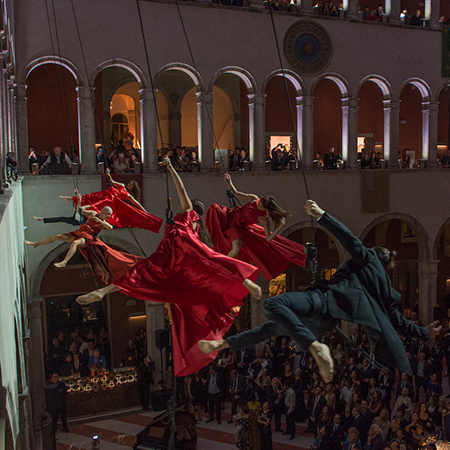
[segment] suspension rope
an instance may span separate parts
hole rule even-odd
[[[297,124],[296,126],[292,104],[289,93],[286,74],[283,63],[274,20],[271,6],[269,2],[266,0],[264,2],[267,6],[269,11],[278,57],[284,83],[285,91],[289,107],[290,114],[294,132],[294,142],[297,149],[297,155],[300,165],[305,189],[308,200],[311,200],[303,160],[303,156],[300,151]],[[311,224],[311,242],[309,246],[308,243],[306,247],[308,251],[307,264],[310,260],[311,264],[312,284],[315,284],[317,276],[317,250],[314,244],[315,237],[314,228],[314,218],[311,216],[310,220]]]
[[[178,0],[175,0],[176,5],[181,24],[190,56],[191,58],[192,64],[196,72],[199,73],[197,69],[192,51],[188,37],[185,27],[184,22],[179,5]],[[218,140],[215,132],[212,118],[208,107],[206,105],[205,108],[210,126],[213,134],[213,138],[217,148],[219,152],[220,162],[224,172],[228,172],[223,162],[222,153],[220,152]],[[206,99],[204,91],[203,86],[199,86],[202,88],[200,91],[202,97],[202,101],[205,106],[206,104]]]
[[[147,258],[147,256],[145,252],[137,239],[133,229],[128,227],[128,229],[131,235],[140,249],[144,257]]]
[[[141,32],[142,38],[145,54],[148,73],[153,95],[153,100],[155,112],[156,113],[157,125],[160,137],[161,145],[163,145],[163,138],[160,120],[158,111],[157,106],[156,94],[154,86],[152,74],[148,53],[141,13],[139,2],[139,0],[136,0],[136,4],[138,13]],[[167,199],[166,216],[166,222],[173,225],[174,224],[173,219],[172,203],[170,195],[169,185],[168,178],[168,170],[167,167],[165,171],[166,177],[166,195]]]

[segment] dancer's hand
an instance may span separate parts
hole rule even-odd
[[[168,168],[172,167],[172,165],[170,159],[166,154],[163,159],[163,164]]]
[[[227,183],[231,182],[231,177],[227,171],[224,175],[224,179]]]
[[[439,321],[435,321],[431,323],[426,327],[430,330],[430,339],[432,339],[439,335],[442,329],[442,327],[443,326],[439,325]]]
[[[110,175],[110,171],[108,167],[107,169],[106,167],[105,172],[107,175]]]
[[[319,207],[315,201],[311,200],[307,200],[305,207],[306,213],[315,218],[319,218],[323,215],[324,211]]]

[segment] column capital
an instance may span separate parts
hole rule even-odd
[[[80,98],[85,99],[93,99],[95,89],[94,87],[78,86],[76,87],[77,95],[77,96],[80,100]]]
[[[426,101],[422,102],[422,110],[436,111],[437,112],[439,108],[439,102],[435,101]]]
[[[438,272],[438,265],[440,262],[440,260],[426,260],[428,261],[423,260],[419,260],[418,263],[419,274],[437,274]]]
[[[154,310],[160,308],[164,309],[164,303],[160,302],[148,301],[145,302],[146,308],[146,310]]]
[[[313,107],[314,103],[314,97],[310,95],[307,95],[303,96],[303,104],[304,106]]]
[[[40,319],[42,316],[42,312],[41,308],[42,298],[36,298],[27,301],[28,318],[30,319],[34,319],[36,318]]]
[[[199,91],[200,92],[196,92],[197,101],[197,105],[206,104],[212,104],[213,102],[213,92],[209,92]]]
[[[358,108],[358,99],[356,98],[346,97],[341,99],[342,103],[342,107],[357,108]]]
[[[251,93],[253,94],[248,94],[247,96],[249,100],[249,104],[258,104],[265,105],[266,94],[261,94]]]
[[[156,95],[158,91],[157,89],[145,88],[143,88],[138,90],[140,96],[140,100],[153,100]]]
[[[399,111],[400,107],[400,100],[395,100],[389,99],[387,100],[383,100],[383,108],[386,109],[391,109],[389,110],[398,109]]]
[[[14,93],[16,97],[22,98],[26,98],[26,93],[27,85],[25,84],[15,84],[14,87]]]

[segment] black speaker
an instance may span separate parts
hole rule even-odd
[[[45,386],[44,390],[45,394],[46,410],[47,412],[51,412],[58,408],[58,402],[56,394],[57,384],[51,384]]]
[[[171,398],[172,394],[172,390],[168,389],[164,389],[162,390],[158,390],[152,391],[151,396],[151,404],[154,411],[159,411],[168,409],[167,408],[167,403],[170,398]]]
[[[155,332],[155,344],[158,350],[162,351],[161,350],[169,346],[169,332],[165,329],[157,329]]]

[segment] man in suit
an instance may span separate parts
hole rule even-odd
[[[352,410],[353,419],[352,426],[358,430],[361,441],[363,441],[365,437],[364,433],[366,432],[366,427],[367,427],[365,418],[361,415],[362,410],[361,406],[357,405],[355,405]]]
[[[235,150],[234,154],[232,154],[229,158],[229,169],[230,171],[234,171],[238,169],[241,163],[240,148],[236,147]]]
[[[346,432],[347,431],[341,421],[341,415],[336,413],[333,419],[333,423],[329,424],[326,431],[328,436],[330,437],[330,450],[341,450],[342,447],[341,444],[344,440]]]
[[[247,370],[249,366],[249,364],[255,360],[255,354],[252,346],[248,346],[250,347],[243,348],[236,352],[236,361],[238,369],[238,371],[242,374],[244,374]]]
[[[314,396],[309,404],[309,416],[308,431],[314,433],[315,436],[317,432],[317,424],[319,420],[322,413],[324,407],[327,403],[326,398],[322,396],[323,390],[321,386],[317,386],[314,392]]]
[[[426,353],[423,351],[419,353],[419,357],[413,368],[415,384],[416,388],[416,398],[419,398],[420,394],[420,390],[423,386],[424,391],[426,391],[426,385],[431,374],[431,364],[427,361],[426,357]]]
[[[85,349],[82,354],[81,361],[82,365],[82,369],[81,372],[83,376],[86,376],[89,372],[89,367],[88,363],[91,356],[93,357],[95,344],[93,340],[90,340],[86,343],[88,343],[88,348]]]
[[[280,380],[276,377],[274,377],[267,387],[266,396],[266,400],[269,402],[270,408],[273,412],[275,423],[275,431],[281,432],[281,417],[284,412],[283,392]]]
[[[395,380],[390,374],[388,370],[384,369],[379,373],[378,379],[379,387],[381,391],[385,393],[384,400],[387,409],[390,414],[391,410],[391,402],[392,390]]]
[[[272,171],[281,171],[286,169],[288,163],[288,159],[283,150],[279,147],[278,147],[275,154],[272,159],[271,168]]]
[[[363,400],[361,403],[361,416],[363,419],[364,424],[362,428],[361,430],[360,428],[361,436],[361,440],[364,445],[365,439],[366,437],[373,420],[374,416],[374,415],[370,409],[367,400]]]
[[[205,422],[209,423],[213,421],[215,415],[217,420],[217,424],[221,425],[221,403],[222,401],[221,388],[223,381],[222,375],[218,373],[216,365],[211,365],[209,369],[209,374],[207,379],[208,403],[209,415],[209,419]]]
[[[344,368],[343,375],[344,379],[350,377],[351,374],[353,370],[357,370],[359,373],[359,370],[355,362],[355,361],[354,357],[349,357],[348,363]]]
[[[450,414],[447,414],[444,420],[444,426],[443,431],[442,440],[446,441],[450,441]]]
[[[360,445],[358,443],[359,435],[359,431],[354,427],[350,427],[348,433],[348,442],[343,445],[343,450],[362,450]]]
[[[367,440],[363,447],[364,450],[384,450],[385,447],[383,439],[381,435],[381,430],[379,426],[375,424],[374,424],[370,426],[370,427]]]
[[[92,370],[100,371],[105,368],[106,368],[106,360],[104,356],[100,354],[100,350],[97,348],[93,350],[93,355],[89,357],[88,363],[88,367]]]
[[[365,326],[368,338],[376,352],[375,356],[379,362],[396,368],[407,373],[411,373],[410,365],[402,342],[397,332],[427,339],[436,337],[442,331],[437,322],[421,327],[406,319],[397,309],[402,296],[393,289],[385,268],[390,267],[396,254],[383,247],[366,248],[360,240],[346,227],[323,210],[313,200],[308,200],[305,206],[307,213],[317,219],[319,223],[338,240],[351,256],[351,259],[342,264],[331,278],[320,287],[302,292],[291,292],[267,299],[262,307],[269,320],[259,327],[228,338],[224,341],[200,341],[199,346],[205,353],[228,347],[233,351],[264,341],[273,335],[288,334],[303,349],[308,348],[317,363],[322,379],[326,382],[330,382],[333,375],[333,361],[328,347],[318,341],[317,336],[323,336],[333,329],[340,320],[358,323]]]
[[[295,430],[296,432],[295,423],[294,413],[296,402],[296,396],[295,392],[292,388],[292,384],[290,380],[286,379],[284,383],[285,395],[285,404],[286,426],[286,430],[282,435],[290,435],[289,440],[293,440],[295,436]]]
[[[52,416],[52,435],[55,436],[57,429],[57,424],[58,416],[61,416],[61,418],[63,429],[66,433],[70,433],[69,432],[67,421],[67,411],[66,402],[67,390],[64,382],[60,381],[59,373],[53,373],[51,379],[51,384],[47,389],[51,388],[51,394],[46,398],[47,402],[47,410]]]
[[[396,393],[396,399],[400,396],[402,395],[403,388],[407,388],[409,393],[409,397],[413,400],[414,400],[414,388],[413,383],[409,381],[409,377],[407,373],[403,372],[402,371],[401,376],[401,377],[397,384]]]
[[[240,374],[235,370],[232,370],[230,376],[229,387],[229,391],[231,395],[231,415],[232,417],[237,414],[237,408],[239,403],[245,402],[245,395],[246,384],[244,376]],[[233,423],[233,417],[228,423]]]
[[[369,386],[370,378],[374,375],[374,371],[373,370],[369,364],[369,360],[366,358],[363,359],[363,364],[360,370],[361,382],[361,393],[363,398],[367,398]]]

